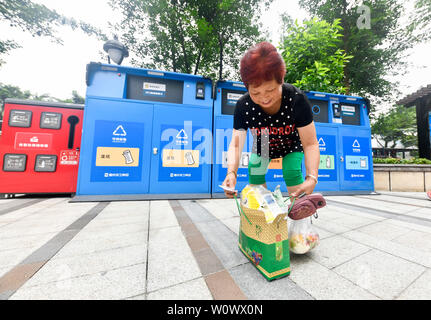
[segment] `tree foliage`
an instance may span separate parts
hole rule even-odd
[[[427,41],[431,40],[431,0],[416,0],[413,12],[410,19],[411,23],[409,27],[411,31],[417,36],[419,41]]]
[[[280,49],[282,50],[282,56],[286,64],[286,73],[285,80],[304,90],[329,92],[342,94],[346,92],[346,88],[343,85],[343,75],[344,67],[351,57],[346,55],[344,51],[338,47],[342,33],[342,28],[338,19],[331,23],[314,18],[310,20],[305,20],[301,26],[297,21],[290,24],[283,36],[284,41]]]
[[[122,12],[123,20],[114,28],[121,31],[120,39],[126,44],[134,56],[131,61],[134,66],[156,69],[169,70],[177,72],[199,74],[214,78],[238,78],[237,72],[239,60],[247,48],[253,44],[264,39],[260,35],[260,25],[256,20],[263,4],[268,5],[274,0],[110,0],[112,7]]]
[[[415,108],[406,108],[403,106],[395,106],[386,113],[381,113],[375,120],[371,127],[372,134],[378,141],[382,139],[384,143],[381,147],[388,148],[394,148],[397,142],[401,142],[406,147],[417,146],[417,138],[416,115]]]
[[[7,22],[12,27],[17,28],[29,33],[34,37],[39,36],[49,37],[56,43],[62,44],[62,40],[56,35],[55,27],[62,25],[66,25],[74,29],[81,29],[87,34],[97,36],[102,39],[107,39],[103,32],[89,24],[60,14],[55,11],[50,9],[43,5],[35,3],[29,0],[0,0],[0,22]],[[6,54],[11,50],[20,47],[18,43],[12,39],[3,39],[0,35],[0,56]],[[0,59],[0,67],[2,62]]]
[[[401,18],[404,8],[401,0],[367,0],[363,1],[355,0],[299,0],[300,5],[313,15],[330,22],[340,18],[343,29],[343,35],[339,48],[344,50],[349,56],[353,56],[344,69],[344,85],[348,92],[362,96],[391,97],[397,88],[397,84],[390,81],[386,77],[403,72],[406,66],[405,55],[406,50],[414,45],[415,41],[407,27],[401,25]],[[361,9],[364,4],[369,10],[369,16]],[[368,18],[370,29],[366,24]]]

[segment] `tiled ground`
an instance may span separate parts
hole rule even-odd
[[[327,206],[318,212],[318,219],[313,219],[313,224],[320,236],[320,244],[312,251],[304,255],[291,254],[291,275],[271,282],[266,281],[237,248],[239,217],[234,200],[225,199],[140,201],[69,203],[70,198],[20,198],[0,200],[0,299],[186,299],[270,299],[431,299],[431,201],[426,200],[423,193],[385,193],[377,195],[327,196]]]

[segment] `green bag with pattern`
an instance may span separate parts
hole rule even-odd
[[[248,208],[239,203],[238,199],[234,197],[240,214],[239,247],[244,255],[248,258],[268,281],[290,275],[290,265],[289,244],[287,224],[287,213],[279,214],[271,223],[267,223],[264,211]]]

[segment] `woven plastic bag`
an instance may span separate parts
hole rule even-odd
[[[299,254],[304,254],[308,252],[314,248],[318,245],[320,240],[318,234],[312,225],[311,221],[312,217],[304,218],[305,219],[295,220],[289,219],[288,237],[289,239],[289,248],[292,253]]]

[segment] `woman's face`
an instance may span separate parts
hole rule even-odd
[[[278,81],[274,80],[262,82],[258,87],[250,83],[248,89],[250,96],[254,103],[259,105],[265,109],[271,109],[278,105],[279,106],[281,102],[282,89],[282,85],[277,82]]]

